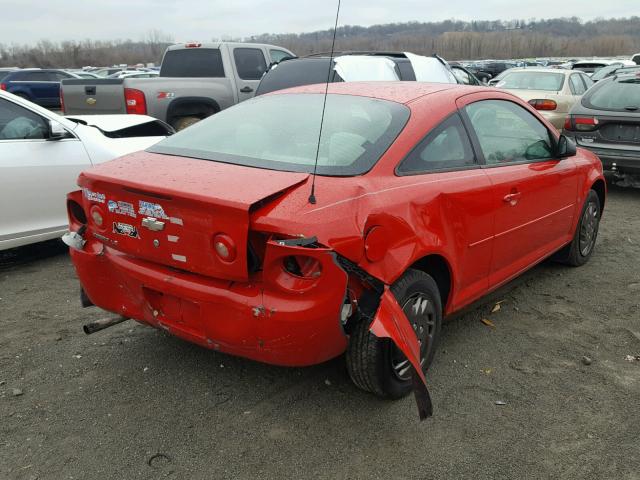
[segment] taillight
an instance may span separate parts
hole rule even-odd
[[[6,92],[7,88],[7,87],[6,83],[0,83],[0,90],[5,90]]]
[[[147,115],[146,100],[145,96],[143,92],[137,89],[129,88],[125,88],[124,90],[126,106],[126,110],[128,114]]]
[[[198,48],[202,46],[202,44],[197,42],[190,42],[192,43],[187,43],[185,44],[185,48]]]
[[[592,131],[597,129],[599,125],[598,119],[594,117],[587,117],[573,116],[571,117],[567,117],[564,128],[567,130],[582,131]]]
[[[62,87],[60,87],[59,92],[60,106],[63,114],[65,114],[64,97]]]
[[[557,104],[555,101],[547,99],[533,99],[527,102],[537,110],[542,111],[552,111],[557,109]]]

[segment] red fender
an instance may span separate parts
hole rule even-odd
[[[420,364],[420,349],[417,337],[410,323],[387,285],[384,290],[378,310],[370,326],[370,330],[377,338],[390,338],[403,353],[412,365],[413,388],[420,420],[423,420],[433,415],[433,408],[425,377]]]

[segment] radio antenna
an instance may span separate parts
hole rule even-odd
[[[308,200],[310,204],[316,204],[315,189],[315,184],[319,154],[321,140],[328,92],[329,84],[331,77],[331,73],[333,69],[333,60],[336,36],[338,22],[341,2],[341,0],[338,0],[337,9],[332,42],[328,69],[324,95],[320,126],[315,159],[313,173],[311,192]]]

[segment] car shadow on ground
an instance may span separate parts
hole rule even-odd
[[[18,266],[29,264],[52,257],[60,255],[64,255],[68,253],[68,248],[60,239],[56,239],[48,241],[37,243],[11,249],[0,251],[0,270],[8,270]]]

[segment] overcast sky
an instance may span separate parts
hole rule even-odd
[[[142,39],[148,31],[156,29],[166,33],[178,41],[197,40],[206,41],[224,36],[242,37],[263,33],[294,33],[332,28],[337,1],[328,0],[50,0],[0,0],[0,43],[34,43],[42,38],[54,41],[90,39]],[[586,20],[598,17],[626,17],[640,14],[640,0],[406,0],[343,0],[340,25],[368,25],[393,22],[416,21],[436,21],[455,18],[465,20],[522,19],[578,16]]]

